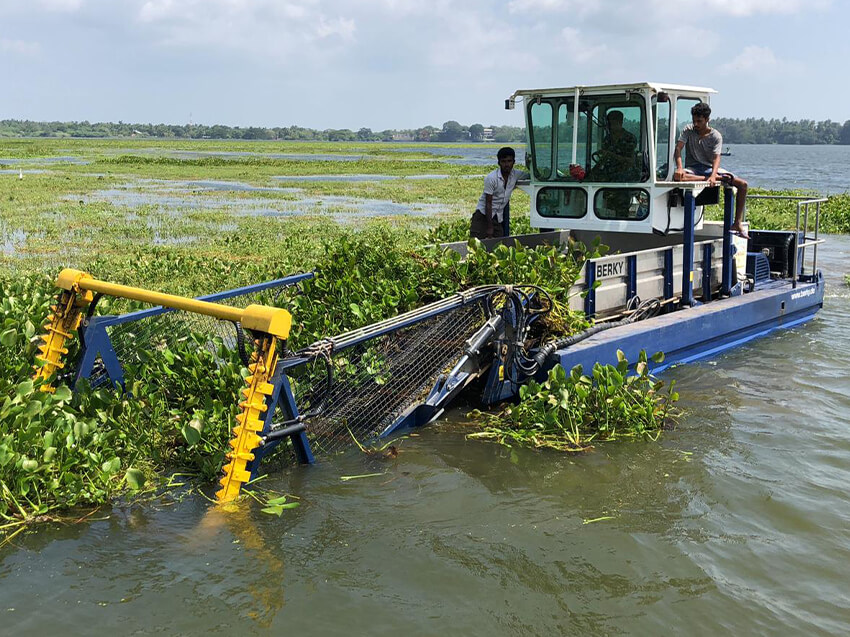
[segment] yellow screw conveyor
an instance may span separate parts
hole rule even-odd
[[[244,399],[239,404],[241,412],[237,417],[238,425],[233,428],[232,449],[227,455],[229,461],[223,468],[222,488],[216,494],[220,502],[230,501],[238,496],[243,484],[250,480],[252,474],[247,465],[255,459],[254,452],[262,443],[260,436],[265,424],[265,413],[274,406],[274,387],[270,382],[278,361],[277,338],[286,341],[291,330],[291,316],[288,310],[255,304],[240,308],[97,280],[87,273],[73,269],[64,269],[57,278],[56,285],[62,290],[46,321],[35,369],[34,380],[43,380],[42,391],[54,392],[53,380],[56,373],[64,368],[63,356],[68,352],[67,343],[81,323],[83,310],[94,300],[94,293],[135,300],[234,322],[253,333],[255,346],[249,366],[250,374],[242,391]]]

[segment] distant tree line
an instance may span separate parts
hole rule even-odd
[[[484,126],[478,123],[467,126],[453,120],[445,122],[442,127],[426,126],[416,129],[373,131],[366,127],[355,131],[347,129],[332,129],[318,130],[296,126],[280,127],[236,127],[221,125],[188,124],[184,125],[111,123],[69,122],[39,122],[24,120],[0,120],[0,137],[77,137],[90,138],[113,137],[140,137],[184,139],[291,140],[344,142],[393,141],[454,142],[481,142],[522,143],[526,140],[524,128],[509,126]],[[725,144],[850,144],[850,119],[842,124],[828,120],[818,122],[811,120],[714,118],[711,123],[722,132]]]
[[[496,126],[486,127],[480,124],[465,126],[455,121],[445,122],[441,128],[430,126],[414,129],[374,131],[366,127],[355,131],[347,129],[333,129],[317,130],[298,126],[278,127],[236,127],[221,125],[186,124],[186,125],[91,122],[40,122],[25,120],[0,120],[0,137],[70,137],[93,138],[120,137],[146,137],[172,139],[290,140],[343,142],[370,141],[438,141],[451,142],[474,141],[523,142],[525,138],[524,127]]]
[[[724,143],[747,144],[788,144],[792,145],[833,144],[850,144],[850,119],[842,124],[828,120],[823,121],[805,120],[790,121],[784,118],[767,120],[754,118],[738,119],[722,118],[711,118],[712,125],[722,132]]]

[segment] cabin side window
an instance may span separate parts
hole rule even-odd
[[[551,102],[534,100],[529,107],[530,137],[533,169],[535,177],[540,180],[548,180],[552,174],[553,130],[553,108]]]
[[[678,141],[684,127],[692,122],[691,108],[701,101],[700,99],[679,97],[676,101],[676,141]]]
[[[653,107],[655,112],[656,158],[657,165],[656,172],[656,178],[662,181],[668,179],[670,163],[670,146],[669,142],[671,119],[671,107],[669,99],[665,99],[654,102]]]

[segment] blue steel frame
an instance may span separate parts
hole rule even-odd
[[[690,307],[698,304],[693,295],[693,282],[695,247],[695,198],[692,190],[684,190],[683,266],[681,307]],[[731,292],[732,265],[733,261],[731,237],[731,228],[735,199],[732,188],[725,188],[721,286],[721,297],[729,296]],[[589,317],[594,317],[596,308],[595,277],[595,262],[589,259],[585,267],[585,295],[584,312]],[[664,251],[664,300],[673,299],[673,247]],[[710,301],[710,281],[712,250],[711,245],[705,245],[703,253],[703,302]],[[627,301],[637,294],[637,255],[630,255],[627,259]],[[669,303],[663,312],[667,313],[675,309]]]
[[[733,188],[724,188],[724,213],[722,255],[721,296],[725,297],[730,295],[732,286],[731,282],[732,278],[732,256],[731,227],[737,195],[733,195]]]
[[[637,255],[634,254],[627,257],[627,302],[629,301],[637,295]]]
[[[284,413],[286,420],[296,420],[299,415],[298,409],[295,403],[290,382],[285,372],[283,361],[279,361],[270,382],[274,388],[272,394],[266,397],[266,407],[263,430],[258,434],[262,437],[267,435],[271,432],[275,413],[275,407],[280,406]],[[298,461],[303,464],[313,464],[315,460],[303,426],[289,435]],[[252,481],[259,476],[259,468],[263,458],[282,442],[281,438],[266,443],[253,450],[254,459],[246,463],[246,470],[250,472]]]
[[[702,297],[702,303],[711,302],[711,281],[712,265],[713,247],[711,243],[707,243],[703,245],[702,267],[702,288],[703,292]]]
[[[585,275],[586,290],[585,305],[585,313],[588,318],[594,318],[596,306],[596,299],[595,284],[596,280],[595,273],[595,262],[592,260],[588,260],[586,264]]]
[[[674,271],[673,248],[671,247],[664,251],[664,296],[665,300],[671,300],[674,296]],[[669,313],[675,309],[672,303],[669,303],[664,306],[664,313]]]
[[[694,238],[695,200],[692,190],[686,190],[684,194],[684,225],[683,248],[682,294],[680,305],[689,307],[694,305],[693,286]]]

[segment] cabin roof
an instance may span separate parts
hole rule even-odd
[[[717,93],[713,88],[701,87],[666,83],[648,82],[600,85],[583,85],[559,88],[527,89],[520,89],[514,92],[513,97],[531,95],[566,95],[573,94],[577,88],[584,94],[604,93],[610,91],[639,90],[650,89],[657,92],[683,92],[709,94]]]

